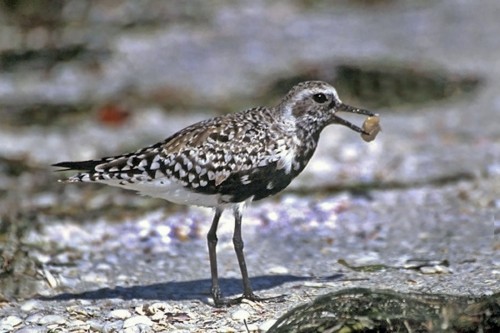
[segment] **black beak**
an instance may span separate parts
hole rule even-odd
[[[370,135],[361,128],[353,124],[348,121],[341,118],[336,115],[337,112],[347,112],[351,113],[364,115],[369,116],[376,116],[376,114],[370,111],[363,109],[357,108],[341,103],[332,108],[336,111],[332,116],[334,122],[347,127],[361,134]]]

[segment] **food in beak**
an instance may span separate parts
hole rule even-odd
[[[362,126],[363,133],[362,131],[361,135],[362,139],[367,142],[370,142],[374,140],[379,132],[381,131],[380,122],[378,114],[373,115],[375,116],[370,116],[366,118]]]

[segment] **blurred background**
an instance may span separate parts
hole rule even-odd
[[[495,1],[487,1],[480,6],[466,1],[343,0],[331,1],[266,1],[242,2],[168,1],[149,0],[140,2],[123,0],[10,1],[0,3],[0,154],[6,177],[12,172],[17,178],[25,168],[40,167],[45,178],[48,164],[62,160],[89,159],[108,154],[117,154],[159,141],[186,125],[201,119],[259,105],[273,105],[294,83],[309,79],[320,79],[334,84],[345,102],[381,113],[386,120],[386,140],[392,143],[401,134],[407,137],[423,135],[434,141],[444,135],[463,138],[469,131],[480,137],[498,133],[495,121],[482,121],[499,108],[498,98],[490,94],[487,106],[475,104],[479,96],[495,85],[496,55],[500,42],[496,37],[500,29],[496,22],[484,23],[499,12]],[[347,136],[348,142],[334,152],[332,145],[322,145],[327,152],[315,168],[328,172],[327,186],[345,185],[344,180],[360,182],[402,182],[408,176],[412,181],[449,176],[449,172],[428,165],[420,159],[406,163],[400,160],[409,157],[386,149],[384,140],[369,147],[360,142],[354,142],[354,133],[340,133],[336,136]],[[449,165],[449,160],[440,155],[431,157],[442,161],[456,174],[481,172],[475,160],[465,165]],[[337,163],[339,158],[358,160],[362,156],[366,166],[350,165],[345,169]],[[423,140],[421,144],[402,147],[400,151],[430,149],[431,141]],[[2,181],[4,196],[9,193],[9,180]],[[384,160],[370,160],[384,148]],[[440,127],[425,134],[430,123]],[[471,110],[463,113],[456,112],[457,107]],[[313,181],[313,186],[326,184]]]
[[[379,112],[383,131],[374,143],[367,144],[347,128],[328,128],[323,133],[317,153],[304,173],[294,182],[288,192],[302,200],[343,192],[369,198],[372,190],[391,191],[419,189],[406,193],[408,202],[442,213],[442,201],[428,193],[447,187],[454,198],[446,213],[466,214],[474,224],[472,234],[488,237],[488,253],[498,253],[500,153],[500,5],[497,0],[470,1],[456,0],[419,1],[401,0],[270,1],[134,0],[7,0],[0,2],[0,246],[3,251],[3,297],[31,295],[39,289],[40,267],[50,262],[59,234],[44,234],[46,226],[109,219],[113,221],[142,217],[151,210],[160,209],[166,216],[181,211],[168,233],[169,237],[204,239],[196,223],[185,226],[190,214],[185,208],[96,185],[68,186],[55,181],[64,174],[54,173],[49,164],[65,160],[90,159],[134,150],[159,141],[195,121],[260,105],[273,105],[298,81],[313,79],[325,80],[335,85],[343,102]],[[383,224],[400,223],[407,212],[399,211],[395,219],[385,218]],[[423,212],[427,221],[436,215],[422,208],[415,213],[417,221]],[[205,231],[209,214],[197,216]],[[380,204],[398,207],[393,196]],[[20,274],[31,282],[19,287]],[[352,118],[359,126],[364,119]]]

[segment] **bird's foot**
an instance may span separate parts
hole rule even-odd
[[[236,298],[229,299],[217,298],[219,299],[214,299],[214,303],[216,307],[228,307],[234,305],[239,304],[247,300],[253,302],[267,302],[280,303],[285,301],[287,295],[281,295],[269,297],[262,297],[258,296],[253,293],[246,293],[241,296]]]
[[[246,293],[242,295],[242,296],[238,298],[240,303],[244,300],[248,300],[254,302],[273,302],[277,303],[284,302],[286,298],[286,295],[282,295],[267,297],[261,297],[256,295],[252,292],[253,293]]]

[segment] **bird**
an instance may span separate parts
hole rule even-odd
[[[135,191],[143,195],[164,199],[177,204],[194,205],[214,208],[214,216],[207,235],[207,241],[211,275],[211,285],[210,294],[216,307],[233,305],[244,299],[255,301],[266,300],[253,292],[243,251],[244,245],[242,237],[242,210],[250,202],[260,200],[281,192],[302,172],[315,152],[322,130],[330,124],[340,124],[358,132],[368,142],[378,133],[378,115],[370,111],[343,104],[334,86],[322,81],[306,81],[296,84],[274,107],[257,107],[216,117],[196,123],[181,130],[162,141],[131,153],[93,160],[60,162],[52,165],[62,171],[75,170],[80,172],[59,181],[72,183],[87,182],[105,184]],[[235,223],[232,239],[242,278],[243,294],[235,299],[223,298],[219,282],[216,253],[218,224],[222,213],[228,209],[232,210]],[[342,112],[368,116],[372,120],[370,126],[362,128],[338,116]]]

